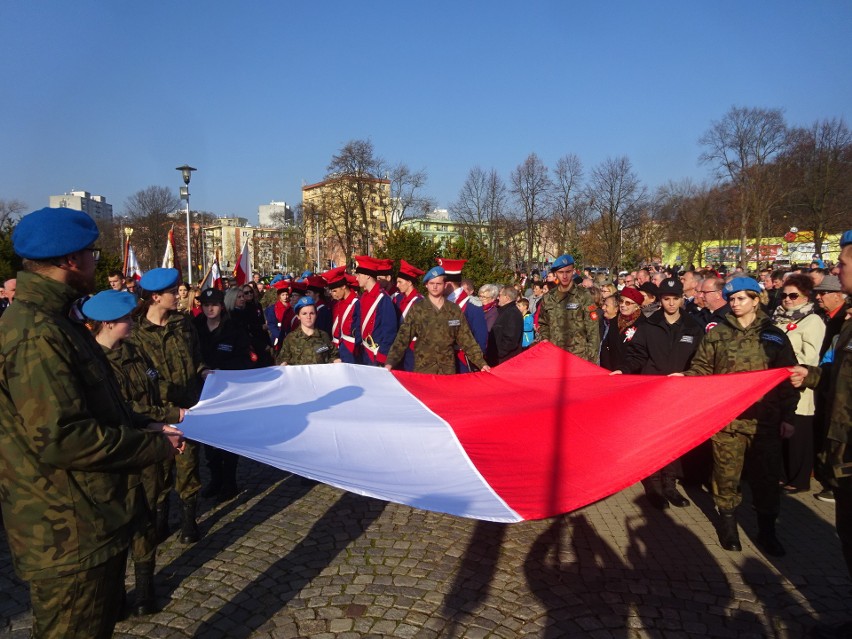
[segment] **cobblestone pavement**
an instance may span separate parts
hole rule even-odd
[[[449,637],[479,638],[648,637],[802,637],[815,622],[843,622],[850,606],[850,585],[832,524],[834,506],[817,501],[810,492],[783,497],[780,537],[790,552],[784,559],[765,558],[754,546],[755,515],[747,506],[742,507],[743,553],[721,551],[713,527],[711,498],[699,489],[688,489],[692,507],[658,512],[646,506],[639,484],[582,510],[554,519],[510,525],[471,521],[390,504],[344,492],[241,459],[240,476],[243,493],[223,506],[204,500],[201,524],[205,537],[192,547],[179,544],[174,535],[159,548],[157,592],[162,613],[119,623],[116,637],[274,638]],[[0,533],[0,637],[27,637],[30,624],[26,587],[13,576],[4,533]]]

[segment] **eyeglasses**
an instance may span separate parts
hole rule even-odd
[[[788,298],[793,301],[797,300],[797,299],[802,296],[798,293],[793,292],[795,293],[780,293],[779,298],[783,300]]]
[[[706,291],[702,290],[698,290],[694,292],[697,294],[707,295],[713,293],[717,293],[721,292],[714,289]]]

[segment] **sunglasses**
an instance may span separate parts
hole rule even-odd
[[[788,298],[793,301],[797,300],[799,297],[803,297],[798,293],[780,293],[779,298],[783,300]]]

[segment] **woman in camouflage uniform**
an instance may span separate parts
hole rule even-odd
[[[276,363],[280,365],[295,365],[337,363],[341,362],[338,351],[329,334],[315,327],[317,317],[315,301],[309,296],[303,296],[293,307],[300,324],[298,328],[288,333],[283,342],[277,357]]]

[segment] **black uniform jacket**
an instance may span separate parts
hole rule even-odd
[[[666,321],[663,309],[646,318],[640,318],[634,325],[636,330],[632,338],[626,345],[623,373],[666,375],[688,369],[693,356],[704,334],[704,328],[689,314],[681,312],[680,318],[672,324]]]

